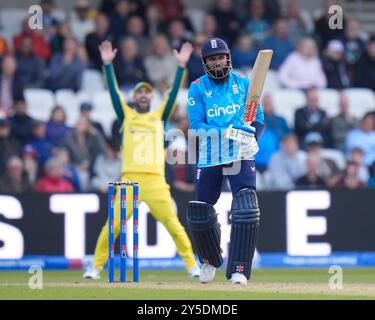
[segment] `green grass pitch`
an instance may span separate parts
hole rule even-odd
[[[223,270],[218,270],[214,282],[210,284],[200,284],[198,280],[190,280],[184,270],[162,271],[141,270],[140,283],[136,284],[130,282],[124,283],[107,284],[107,273],[103,272],[100,280],[88,280],[82,279],[82,272],[77,270],[65,271],[43,271],[43,289],[30,289],[28,283],[31,276],[27,271],[0,271],[0,300],[12,299],[122,299],[151,300],[155,299],[168,300],[174,299],[181,300],[196,299],[203,300],[274,299],[375,299],[375,269],[343,269],[343,290],[333,290],[328,287],[329,280],[332,275],[328,273],[328,269],[258,269],[253,271],[252,279],[246,286],[232,285],[227,281]],[[127,273],[128,279],[131,279],[131,273]]]

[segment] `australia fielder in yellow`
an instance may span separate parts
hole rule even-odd
[[[139,200],[147,203],[155,219],[161,222],[166,228],[176,244],[178,253],[184,261],[188,274],[192,277],[199,277],[199,272],[192,249],[191,243],[183,227],[179,221],[176,212],[173,207],[169,187],[165,180],[164,168],[165,164],[164,137],[163,123],[167,121],[175,108],[177,95],[180,87],[183,83],[185,76],[185,68],[193,49],[190,43],[184,43],[179,52],[174,49],[174,55],[178,63],[178,68],[171,91],[160,107],[150,112],[150,104],[153,97],[151,84],[147,82],[140,82],[134,87],[133,94],[134,108],[127,105],[120,93],[112,64],[117,52],[109,41],[104,41],[99,47],[104,70],[113,105],[118,119],[122,125],[123,136],[122,147],[122,169],[121,182],[131,181],[138,182],[140,186]],[[108,258],[108,220],[100,233],[96,246],[93,262],[86,270],[84,277],[98,279],[101,271]],[[120,226],[119,193],[115,200],[115,239],[119,234]],[[132,207],[129,200],[127,210],[127,220],[132,214]],[[132,195],[129,188],[129,199]]]

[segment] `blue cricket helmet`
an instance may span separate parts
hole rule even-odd
[[[228,76],[232,68],[231,56],[229,47],[225,41],[219,38],[211,38],[204,42],[202,48],[202,52],[201,56],[203,65],[205,71],[208,76],[214,79],[222,79]],[[212,56],[220,54],[225,54],[227,57],[227,61],[228,65],[221,70],[209,69],[207,65],[206,58]]]

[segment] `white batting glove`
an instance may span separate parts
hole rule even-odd
[[[245,139],[241,139],[241,141],[236,143],[240,144],[239,145],[239,155],[242,160],[247,160],[251,159],[258,153],[259,149],[259,148],[258,144],[254,135],[249,137]]]

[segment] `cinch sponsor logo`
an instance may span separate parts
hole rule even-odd
[[[212,106],[214,107],[209,109],[208,109],[207,113],[208,117],[218,117],[224,115],[230,114],[234,114],[240,109],[240,105],[236,104],[229,105],[225,107],[222,107],[216,105],[216,104]]]

